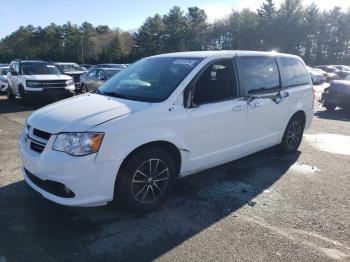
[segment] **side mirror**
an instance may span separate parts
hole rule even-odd
[[[16,76],[18,75],[17,71],[13,70],[10,71],[11,75]]]
[[[98,79],[102,81],[106,81],[107,80],[106,77],[102,76],[99,76]]]

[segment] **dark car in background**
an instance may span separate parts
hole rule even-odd
[[[350,71],[345,70],[341,70],[336,67],[337,66],[329,65],[322,65],[320,66],[316,66],[316,68],[319,68],[327,72],[328,73],[332,73],[338,75],[338,79],[344,79],[348,76],[350,75]],[[333,80],[335,79],[331,79],[329,80]]]
[[[308,66],[306,67],[310,76],[312,80],[312,83],[316,85],[322,84],[322,83],[326,82],[326,79],[323,73],[311,67]]]
[[[82,92],[88,92],[94,90],[95,90],[99,87],[105,82],[113,76],[119,72],[123,70],[122,69],[116,68],[92,68],[85,74],[81,76],[80,80]]]
[[[331,82],[329,87],[325,89],[323,95],[322,93],[321,101],[322,105],[328,110],[333,110],[338,106],[344,109],[350,109],[350,77],[349,75],[346,79],[342,80],[335,80]]]
[[[330,82],[330,81],[339,79],[339,76],[335,73],[327,72],[319,68],[313,67],[313,71],[314,70],[322,74],[323,74],[324,78],[325,76],[326,82]]]
[[[86,73],[79,65],[75,63],[65,62],[56,62],[55,65],[61,70],[63,74],[70,76],[73,78],[75,87],[76,87],[76,91],[79,92],[81,91],[80,78],[80,76]]]

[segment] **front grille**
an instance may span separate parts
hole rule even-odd
[[[34,135],[43,139],[48,140],[49,140],[49,139],[51,135],[51,134],[41,130],[34,128],[33,131],[33,135]]]
[[[30,148],[34,151],[40,153],[42,153],[45,147],[45,146],[34,142],[30,142]]]
[[[41,153],[43,152],[47,143],[51,136],[51,134],[42,130],[34,128],[28,125],[27,128],[28,132],[26,134],[28,142],[28,145],[30,149],[40,154]]]
[[[43,180],[37,177],[26,169],[24,169],[25,173],[27,176],[31,181],[33,183],[38,187],[54,195],[65,198],[72,198],[75,196],[74,192],[67,187],[63,184],[55,181],[49,180]]]
[[[31,86],[29,87],[36,88],[46,88],[55,87],[59,87],[63,88],[67,86],[66,81],[67,80],[47,80],[43,81],[44,80],[40,81],[34,81],[36,82],[35,86]]]

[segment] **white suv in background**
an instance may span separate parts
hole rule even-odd
[[[51,100],[53,99],[69,97],[73,95],[75,91],[75,86],[72,77],[62,74],[60,70],[53,64],[49,62],[34,60],[15,60],[11,62],[10,69],[8,73],[8,82],[7,97],[11,100],[17,96],[21,97],[24,105],[28,105],[35,99],[42,98]]]
[[[31,187],[50,200],[64,205],[79,206],[93,206],[106,204],[116,198],[127,207],[139,211],[146,211],[157,207],[168,194],[176,179],[240,158],[272,146],[278,145],[282,152],[291,153],[297,151],[302,139],[304,129],[310,126],[313,115],[313,93],[311,80],[303,61],[297,56],[275,53],[244,51],[213,51],[209,52],[191,52],[160,55],[143,59],[133,64],[113,77],[93,93],[88,93],[47,106],[34,112],[27,120],[20,143],[23,166],[22,170],[24,178]]]

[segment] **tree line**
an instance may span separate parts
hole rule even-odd
[[[315,3],[304,7],[302,0],[284,0],[278,8],[272,0],[267,0],[255,11],[246,8],[240,11],[232,10],[228,16],[210,23],[204,10],[197,7],[190,7],[185,11],[175,5],[166,15],[156,14],[146,19],[137,32],[132,34],[118,29],[112,29],[107,26],[95,26],[86,22],[79,26],[68,23],[61,25],[52,24],[44,28],[30,25],[21,27],[10,35],[0,41],[0,61],[9,61],[15,58],[44,59],[58,61],[72,61],[80,63],[90,63],[111,62],[118,63],[131,62],[143,57],[161,53],[181,51],[238,49],[253,50],[273,50],[300,55],[309,64],[341,63],[350,64],[350,9],[343,12],[339,6],[327,11],[321,11]]]

